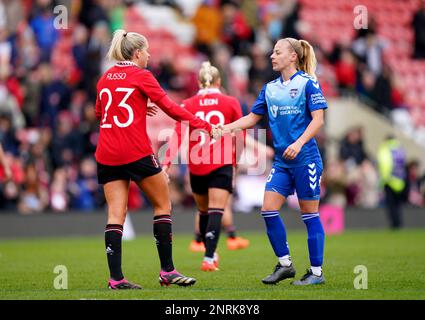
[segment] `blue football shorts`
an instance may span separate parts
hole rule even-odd
[[[294,191],[296,191],[298,199],[303,200],[320,200],[320,181],[323,169],[322,161],[316,161],[300,167],[292,168],[284,168],[279,166],[274,163],[266,182],[265,191],[277,192],[287,198],[290,195],[294,194]]]

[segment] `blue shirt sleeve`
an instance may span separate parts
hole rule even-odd
[[[327,109],[327,103],[319,84],[317,81],[310,79],[307,83],[305,88],[306,96],[307,106],[311,113],[312,112],[321,109]]]
[[[256,100],[251,109],[251,112],[258,115],[265,115],[267,111],[267,105],[265,97],[266,85],[264,85]]]

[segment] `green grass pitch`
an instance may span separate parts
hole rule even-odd
[[[250,239],[251,243],[248,249],[236,251],[228,251],[222,238],[219,245],[220,263],[220,271],[213,273],[200,272],[202,253],[193,253],[188,250],[188,245],[191,238],[191,234],[174,234],[174,261],[178,270],[197,279],[197,283],[191,287],[160,287],[158,281],[159,261],[152,235],[138,235],[137,240],[123,243],[123,269],[127,278],[144,286],[142,291],[113,291],[106,288],[108,275],[103,237],[12,240],[1,240],[0,245],[0,299],[164,299],[168,300],[193,299],[270,299],[425,299],[425,228],[399,231],[349,231],[341,235],[327,236],[325,248],[325,261],[324,268],[326,284],[312,287],[295,287],[290,284],[290,280],[285,280],[277,285],[269,286],[262,284],[261,279],[272,271],[276,261],[264,232],[241,232],[242,235]],[[294,264],[297,271],[296,279],[302,276],[309,265],[305,232],[288,230],[288,239]],[[58,274],[53,273],[56,265],[63,265],[67,267],[68,275],[68,290],[55,290],[53,283]],[[358,290],[354,288],[354,280],[359,274],[354,273],[354,269],[358,264],[367,267],[368,289]]]

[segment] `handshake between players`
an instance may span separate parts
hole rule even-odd
[[[226,127],[226,125],[219,124],[217,125],[212,125],[211,137],[216,140],[220,139],[223,135],[224,134],[228,133],[232,133],[232,131],[231,129]]]

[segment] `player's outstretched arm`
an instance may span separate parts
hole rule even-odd
[[[202,120],[191,113],[184,108],[181,107],[170,99],[166,94],[160,100],[156,101],[156,105],[163,110],[166,114],[172,118],[177,121],[188,121],[190,125],[194,127],[194,128],[206,130],[210,134],[212,130],[212,126],[207,122]]]
[[[140,75],[140,80],[139,84],[140,88],[149,98],[152,103],[154,103],[170,117],[177,121],[188,121],[191,126],[198,129],[202,129],[206,131],[210,134],[212,134],[212,126],[207,122],[202,120],[191,113],[184,108],[181,107],[169,98],[165,92],[160,86],[158,82],[154,77],[151,72],[144,70]]]
[[[247,115],[241,118],[236,121],[229,124],[223,126],[222,129],[224,133],[229,132],[234,132],[240,130],[244,130],[250,128],[252,128],[262,117],[262,115],[255,114],[251,112]]]

